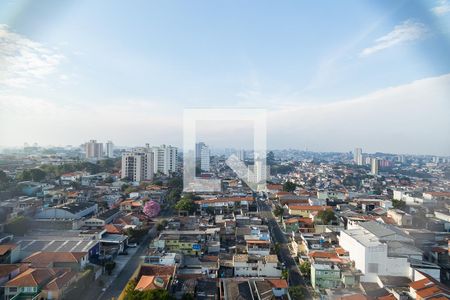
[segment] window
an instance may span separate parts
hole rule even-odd
[[[17,287],[10,287],[8,288],[9,292],[10,293],[16,293],[17,291]]]
[[[369,263],[368,266],[368,272],[371,273],[378,273],[378,264],[376,263]]]

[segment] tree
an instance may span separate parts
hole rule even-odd
[[[309,261],[305,261],[300,264],[300,270],[303,275],[305,275],[310,276],[311,266],[310,262]]]
[[[275,164],[275,156],[273,152],[274,151],[269,151],[267,154],[266,158],[267,164],[268,165],[270,166]]]
[[[280,206],[277,206],[274,210],[274,214],[275,216],[280,218],[280,222],[281,221],[284,214],[284,208]]]
[[[109,274],[107,275],[111,275],[113,269],[115,268],[116,264],[116,263],[112,261],[109,261],[105,263],[105,271]]]
[[[404,210],[406,207],[406,202],[402,200],[399,200],[393,199],[392,202],[393,207],[396,209]]]
[[[296,300],[304,300],[305,298],[305,296],[304,287],[300,286],[292,286],[291,288],[290,286],[288,290],[291,297],[291,299]]]
[[[329,209],[325,210],[323,210],[318,213],[317,216],[319,218],[320,218],[323,224],[328,224],[336,219],[335,215],[333,211]]]
[[[145,205],[143,209],[144,214],[149,218],[152,218],[156,217],[159,213],[161,209],[159,204],[157,202],[153,201],[148,201]]]
[[[30,220],[23,216],[18,216],[5,225],[5,227],[4,231],[16,235],[21,236],[25,235],[28,231],[30,226]]]
[[[295,190],[297,186],[296,184],[290,181],[288,181],[283,184],[283,190],[287,192],[291,192],[295,191]]]
[[[289,271],[287,269],[283,269],[282,272],[282,279],[288,280],[289,275]]]
[[[193,212],[195,208],[195,205],[192,199],[188,197],[182,197],[175,205],[175,209],[179,211],[184,210],[184,211]]]
[[[277,255],[280,253],[281,249],[281,245],[279,243],[275,243],[274,246],[274,250]]]

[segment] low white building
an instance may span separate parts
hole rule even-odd
[[[412,226],[412,216],[409,214],[401,210],[397,209],[389,209],[387,213],[387,216],[391,218],[395,221],[398,226],[404,226],[408,227]]]
[[[422,252],[413,245],[413,240],[394,226],[379,223],[374,221],[361,223],[350,230],[341,231],[339,242],[340,246],[349,252],[349,258],[355,262],[355,267],[361,271],[364,275],[361,279],[362,282],[376,282],[378,275],[397,276],[401,276],[410,277],[412,270],[408,259],[422,260]]]
[[[237,254],[233,256],[234,275],[238,277],[281,277],[281,270],[278,259],[276,255],[259,256],[255,256],[243,254]]]

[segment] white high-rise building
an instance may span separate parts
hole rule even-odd
[[[171,146],[162,145],[158,147],[152,147],[151,150],[154,155],[154,173],[161,173],[165,175],[169,175],[172,173],[177,171],[178,148]]]
[[[371,172],[373,175],[377,175],[378,174],[379,164],[379,159],[375,158],[372,158],[371,163]]]
[[[138,182],[149,180],[153,180],[154,170],[154,155],[152,151],[142,151],[142,147],[141,149],[134,149],[133,151],[124,153],[122,155],[122,171],[121,178],[127,178],[133,181]]]
[[[105,152],[106,157],[111,158],[115,157],[114,156],[114,145],[111,140],[106,143],[106,147]]]
[[[84,148],[85,146],[85,154],[87,159],[99,159],[103,157],[103,144],[101,143],[99,143],[95,140],[90,140],[89,142],[85,143]]]
[[[210,170],[210,150],[208,146],[202,143],[203,144],[200,149],[200,168],[202,171],[209,172]]]
[[[354,157],[354,163],[358,165],[363,165],[363,159],[362,152],[362,148],[355,148]]]
[[[241,149],[239,151],[238,149],[237,155],[238,159],[242,161],[245,161],[245,150]]]

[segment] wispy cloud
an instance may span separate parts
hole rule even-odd
[[[31,83],[44,78],[56,71],[58,66],[64,58],[63,55],[39,43],[12,31],[7,25],[0,24],[0,85],[11,87],[24,87]]]
[[[421,39],[425,36],[428,30],[425,24],[411,20],[407,20],[401,24],[394,27],[392,31],[385,35],[375,40],[375,42],[373,46],[363,49],[359,56],[367,56],[391,47],[408,42]]]
[[[450,12],[450,1],[446,0],[441,0],[436,2],[439,3],[434,7],[431,10],[433,13],[439,16],[445,15],[446,14]]]

